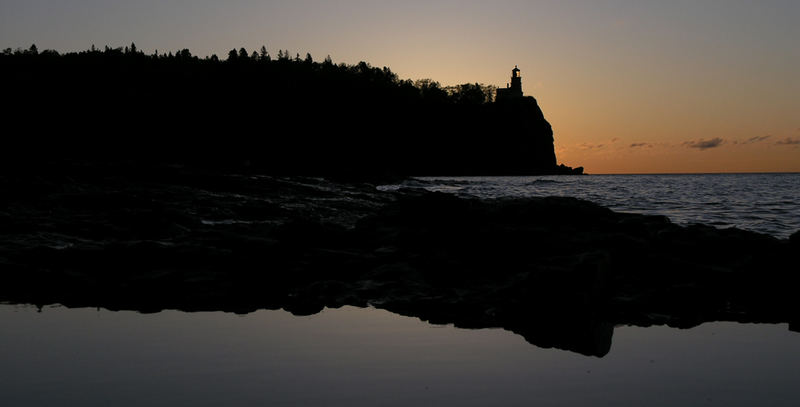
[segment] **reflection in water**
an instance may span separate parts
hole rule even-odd
[[[465,330],[433,325],[380,310],[346,307],[300,318],[283,311],[260,311],[244,316],[221,313],[186,313],[167,311],[149,315],[89,309],[44,308],[39,314],[34,307],[0,306],[4,329],[0,339],[0,387],[5,405],[122,405],[343,405],[667,405],[796,405],[800,398],[793,377],[800,365],[800,338],[783,326],[710,323],[691,329],[618,327],[614,334],[614,350],[601,359],[533,347],[516,335],[499,329]]]

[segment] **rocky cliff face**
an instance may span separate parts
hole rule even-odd
[[[545,118],[535,98],[531,97],[522,97],[524,98],[508,99],[497,102],[494,106],[499,124],[499,130],[513,138],[511,147],[516,153],[525,155],[530,158],[522,162],[528,162],[531,170],[544,172],[553,171],[557,166],[554,148],[553,130],[549,122]]]
[[[476,106],[453,106],[438,117],[431,119],[435,124],[419,130],[408,132],[418,139],[406,145],[409,149],[402,155],[414,158],[411,166],[401,172],[413,175],[550,175],[583,174],[583,168],[574,169],[557,164],[552,127],[546,119],[535,98],[531,97],[506,98],[497,102]]]

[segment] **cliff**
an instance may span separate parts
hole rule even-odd
[[[422,86],[400,79],[387,68],[374,68],[365,63],[348,65],[286,58],[275,60],[233,52],[226,62],[213,58],[199,59],[186,50],[172,55],[145,55],[139,52],[110,49],[69,54],[24,52],[0,54],[0,75],[13,79],[3,91],[10,105],[7,117],[15,118],[18,129],[7,132],[3,163],[13,169],[26,164],[34,168],[61,162],[115,162],[168,163],[208,168],[246,168],[256,172],[276,174],[331,175],[354,177],[423,175],[520,175],[571,173],[570,169],[556,166],[551,129],[533,97],[489,103],[482,86],[464,85],[449,93],[436,84]]]

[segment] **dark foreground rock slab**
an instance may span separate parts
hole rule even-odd
[[[0,200],[0,301],[155,312],[163,310],[251,312],[260,309],[285,309],[301,316],[316,313],[325,307],[372,306],[437,323],[469,328],[500,327],[518,333],[537,346],[559,348],[601,357],[609,351],[614,326],[624,324],[646,326],[659,323],[686,329],[711,320],[797,324],[798,242],[735,229],[722,230],[702,225],[679,227],[664,217],[617,213],[586,201],[569,198],[482,200],[414,189],[380,193],[372,184],[343,184],[315,178],[291,178],[205,173],[163,168],[153,173],[121,174],[112,169],[51,177],[6,177],[1,180],[5,193]]]

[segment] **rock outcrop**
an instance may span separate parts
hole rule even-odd
[[[381,193],[369,185],[344,185],[319,179],[221,175],[174,170],[119,176],[108,169],[53,177],[3,178],[0,219],[0,301],[100,307],[151,312],[167,309],[245,312],[282,308],[299,315],[313,314],[327,307],[370,305],[435,323],[470,328],[499,327],[518,333],[537,346],[559,348],[599,357],[609,352],[614,326],[624,324],[647,326],[659,323],[686,329],[708,321],[787,322],[798,330],[797,276],[797,234],[786,240],[736,229],[674,225],[666,217],[618,213],[586,201],[569,198],[479,200],[415,189]]]

